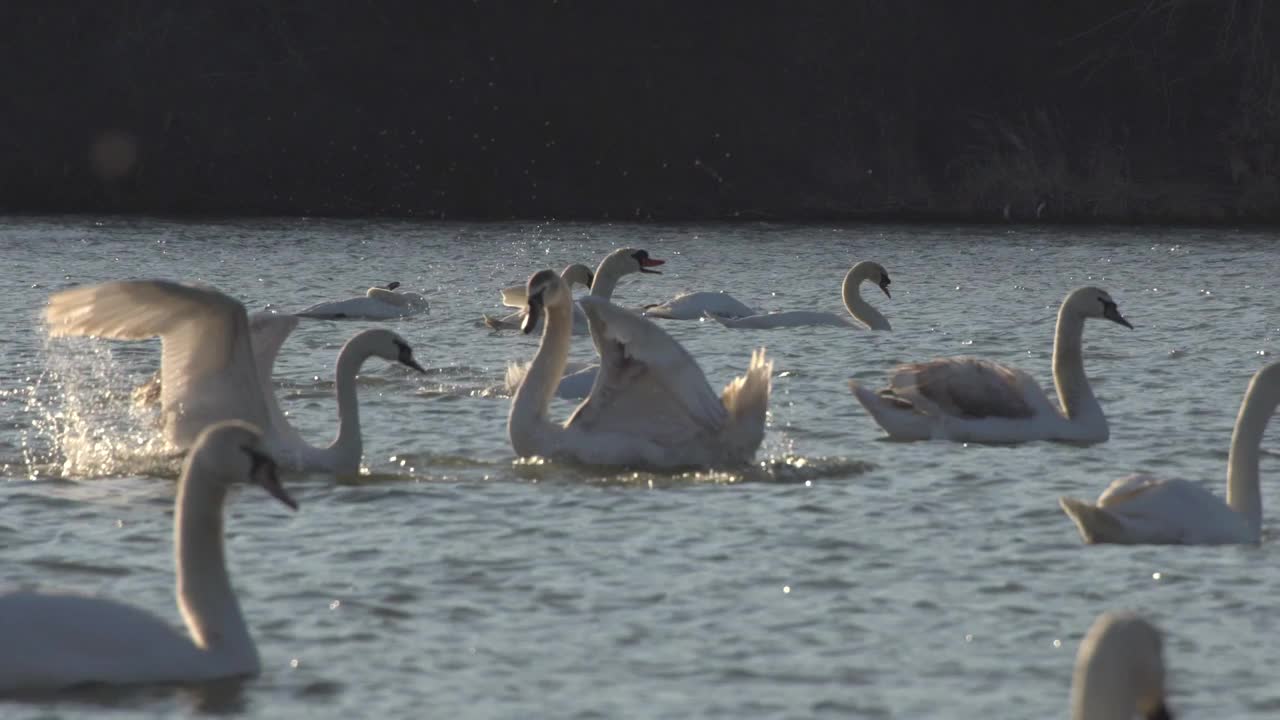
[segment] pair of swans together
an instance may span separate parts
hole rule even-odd
[[[260,671],[259,655],[230,582],[225,562],[222,532],[223,507],[230,487],[239,483],[255,484],[293,510],[298,506],[281,485],[260,433],[248,423],[232,420],[211,425],[195,440],[179,478],[174,517],[176,597],[189,636],[184,636],[164,620],[136,606],[96,597],[25,590],[0,596],[0,693],[52,691],[91,683],[125,685],[195,682],[255,675]],[[1147,720],[1167,720],[1170,716],[1164,702],[1164,669],[1161,634],[1151,623],[1130,614],[1102,614],[1086,635],[1077,654],[1071,696],[1073,720],[1127,720],[1137,711]]]
[[[1033,440],[1055,440],[1094,443],[1109,439],[1108,423],[1085,377],[1081,347],[1085,319],[1103,318],[1131,328],[1107,292],[1090,286],[1073,291],[1062,303],[1058,317],[1053,357],[1053,374],[1062,410],[1057,409],[1032,377],[1019,370],[994,362],[973,358],[946,358],[899,367],[890,378],[890,386],[876,393],[852,380],[849,385],[861,404],[894,440],[917,440],[935,438],[968,442],[1012,443]],[[1115,480],[1093,504],[1066,497],[1060,499],[1060,505],[1088,543],[1160,544],[1231,544],[1258,543],[1261,531],[1259,455],[1266,425],[1280,402],[1280,362],[1259,370],[1247,387],[1230,444],[1226,501],[1193,482],[1136,474]]]
[[[421,294],[398,290],[401,284],[397,281],[382,287],[369,288],[364,296],[338,301],[323,302],[308,307],[294,314],[300,317],[319,319],[340,320],[356,319],[375,320],[387,320],[407,317],[429,310],[429,303]]]
[[[873,282],[890,298],[888,272],[877,262],[863,261],[854,265],[846,274],[842,284],[842,297],[847,310],[856,322],[850,322],[849,317],[827,312],[793,311],[758,314],[725,292],[705,292],[685,293],[666,303],[643,306],[643,316],[667,319],[685,319],[710,318],[727,327],[751,329],[829,325],[847,327],[861,325],[874,330],[890,330],[888,320],[861,297],[859,289],[863,282]],[[591,288],[591,296],[610,300],[618,277],[611,277],[602,286],[600,278],[603,272],[617,273],[636,272],[623,264],[606,268],[607,257],[595,274],[595,285],[590,270],[581,265],[569,265],[560,274],[562,282],[569,287],[579,282]],[[566,373],[557,388],[556,395],[564,399],[580,399],[586,397],[594,382],[598,368],[596,364],[568,363]],[[515,394],[527,371],[527,364],[510,363],[505,378],[507,392]],[[485,316],[485,324],[494,329],[516,328],[524,317],[525,311],[500,319]],[[525,288],[513,286],[502,290],[503,303],[514,308],[526,302]],[[587,334],[588,327],[585,313],[575,304],[573,335]]]
[[[338,353],[335,380],[339,419],[338,434],[328,447],[315,447],[306,442],[290,424],[279,407],[273,388],[272,370],[281,345],[299,322],[297,316],[257,312],[250,319],[242,303],[212,288],[157,280],[109,282],[62,291],[51,296],[45,314],[51,336],[86,335],[117,339],[143,339],[159,336],[162,341],[159,399],[164,436],[176,448],[186,450],[205,427],[222,420],[240,419],[262,429],[273,458],[290,469],[355,474],[363,456],[355,377],[366,360],[375,356],[425,373],[414,358],[409,344],[396,333],[383,329],[366,330],[353,336]]]

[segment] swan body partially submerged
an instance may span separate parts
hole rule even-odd
[[[294,314],[300,317],[333,320],[385,320],[409,317],[429,310],[429,303],[421,294],[398,290],[400,282],[391,282],[386,287],[370,287],[364,296],[338,301],[323,302],[308,307]]]
[[[1160,479],[1144,474],[1131,475],[1112,482],[1094,504],[1067,497],[1060,498],[1060,506],[1077,527],[1083,540],[1088,543],[1212,545],[1219,544],[1254,544],[1260,542],[1262,517],[1260,478],[1261,443],[1269,420],[1280,403],[1280,363],[1274,363],[1256,372],[1246,391],[1234,427],[1228,458],[1226,501],[1197,483],[1179,479]]]
[[[179,479],[174,518],[176,595],[187,633],[179,632],[171,623],[139,607],[99,597],[31,591],[13,592],[0,597],[0,693],[52,691],[87,684],[125,685],[194,682],[257,674],[261,668],[258,653],[230,582],[225,564],[222,532],[223,504],[232,484],[256,484],[294,510],[298,506],[279,483],[274,465],[256,428],[240,421],[228,421],[208,426],[194,442]]]
[[[755,310],[723,291],[713,292],[702,291],[683,293],[664,303],[645,305],[642,313],[647,317],[680,320],[695,320],[702,319],[706,313],[711,313],[723,318],[739,318],[758,314]]]
[[[423,372],[405,339],[386,329],[370,329],[353,336],[339,352],[335,377],[340,430],[328,447],[314,447],[303,440],[281,412],[271,382],[271,363],[258,364],[251,344],[248,315],[242,303],[214,289],[160,280],[113,281],[61,291],[50,297],[45,315],[51,336],[84,335],[123,340],[162,338],[160,409],[165,438],[177,449],[187,450],[206,426],[222,420],[240,419],[263,429],[268,447],[278,462],[290,468],[350,474],[358,471],[363,448],[354,379],[366,359],[376,356]],[[298,319],[281,315],[262,320],[260,355],[272,361]]]
[[[891,326],[882,314],[862,298],[859,288],[863,282],[874,282],[887,297],[891,297],[889,289],[891,282],[887,272],[878,262],[862,261],[855,264],[846,274],[842,282],[841,295],[848,314],[841,314],[819,311],[787,311],[731,317],[713,310],[708,310],[704,315],[727,327],[733,328],[756,329],[828,325],[842,327],[862,327],[873,330],[890,330]]]
[[[1095,621],[1082,640],[1076,656],[1071,692],[1071,720],[1132,720],[1135,716],[1147,720],[1171,720],[1172,716],[1165,703],[1165,668],[1163,656],[1163,642],[1160,631],[1148,621],[1131,613],[1103,613]]]
[[[601,356],[600,368],[589,396],[562,425],[547,418],[548,405],[564,373],[571,339],[571,297],[560,278],[550,270],[535,273],[528,282],[529,311],[525,331],[533,331],[532,318],[544,313],[542,340],[519,388],[513,396],[507,431],[517,456],[540,456],[589,464],[655,467],[710,466],[749,462],[762,442],[770,388],[771,365],[760,350],[753,354],[747,373],[731,382],[718,398],[712,391],[699,367],[683,347],[649,320],[592,295],[581,301],[590,321],[592,336]]]
[[[849,384],[856,398],[883,429],[895,440],[941,439],[964,442],[1013,443],[1037,440],[1055,440],[1088,443],[1104,442],[1110,437],[1107,421],[1084,372],[1082,354],[1082,333],[1086,318],[1102,318],[1132,329],[1109,295],[1097,287],[1084,287],[1069,293],[1059,309],[1053,355],[1053,371],[1061,409],[1054,405],[1030,374],[993,361],[969,357],[946,358],[901,366],[894,371],[888,387],[876,392],[853,380]]]

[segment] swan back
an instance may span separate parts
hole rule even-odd
[[[1139,616],[1128,613],[1103,613],[1094,623],[1082,641],[1076,659],[1071,696],[1072,720],[1130,720],[1136,713],[1148,720],[1168,719],[1170,715],[1164,703],[1165,671],[1162,654],[1162,640],[1159,630]]]

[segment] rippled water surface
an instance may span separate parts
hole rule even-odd
[[[1221,493],[1232,421],[1250,375],[1280,351],[1280,246],[1265,232],[769,225],[415,224],[294,220],[211,223],[81,218],[5,221],[0,227],[0,348],[0,585],[73,589],[126,599],[177,621],[170,543],[175,463],[155,456],[145,418],[130,409],[128,392],[158,366],[158,344],[44,340],[37,316],[48,293],[73,284],[127,277],[162,277],[210,282],[254,308],[296,309],[394,280],[432,300],[428,315],[389,323],[413,345],[426,377],[371,359],[359,381],[367,472],[340,482],[320,474],[285,478],[303,508],[294,515],[256,490],[234,495],[226,514],[231,573],[263,658],[263,676],[241,686],[83,694],[0,705],[0,717],[141,717],[216,712],[267,717],[684,718],[1020,718],[1065,716],[1072,661],[1081,636],[1100,610],[1126,608],[1144,611],[1166,631],[1172,707],[1184,717],[1267,718],[1280,714],[1279,573],[1272,521],[1260,548],[1085,547],[1055,501],[1061,493],[1094,498],[1112,478],[1137,470],[1201,480]],[[892,334],[824,327],[756,331],[666,320],[718,389],[746,366],[752,348],[765,345],[776,362],[770,424],[757,466],[744,470],[670,476],[515,463],[504,432],[509,399],[499,386],[507,361],[530,358],[538,340],[476,326],[482,312],[501,312],[497,290],[542,268],[598,259],[625,244],[666,259],[665,275],[630,276],[614,298],[623,305],[657,302],[686,289],[725,290],[762,309],[840,309],[840,279],[854,260],[877,259],[893,275],[892,300],[867,294],[895,326]],[[1094,321],[1086,327],[1086,365],[1112,424],[1111,442],[1089,448],[1035,442],[1017,448],[888,442],[846,389],[849,377],[877,382],[896,362],[973,353],[1018,364],[1048,385],[1056,304],[1083,283],[1108,288],[1137,330]],[[276,370],[277,392],[305,436],[319,444],[337,429],[331,370],[344,339],[372,323],[304,321],[285,345]],[[1270,452],[1263,460],[1264,495],[1280,467]],[[577,338],[573,359],[589,359],[590,340]]]

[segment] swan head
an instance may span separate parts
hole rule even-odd
[[[1079,720],[1085,718],[1130,718],[1136,713],[1146,720],[1169,720],[1173,717],[1164,702],[1165,674],[1160,630],[1144,619],[1131,613],[1103,613],[1094,623],[1082,641],[1076,659],[1072,691],[1072,718]]]
[[[560,276],[563,283],[571,288],[575,283],[583,286],[589,289],[593,283],[594,277],[592,270],[588,267],[582,264],[575,263],[565,267],[562,271]]]
[[[611,253],[601,262],[595,274],[598,276],[607,272],[619,276],[637,272],[651,274],[662,274],[662,272],[651,268],[663,265],[665,261],[651,257],[647,250],[632,248],[621,248]]]
[[[849,273],[849,277],[858,281],[867,280],[875,282],[886,296],[891,299],[889,288],[891,281],[887,270],[879,263],[872,261],[862,261],[855,264]]]
[[[379,357],[389,362],[402,364],[421,373],[426,373],[425,369],[415,360],[411,347],[401,336],[389,330],[381,328],[376,328],[359,333],[350,340],[348,344],[358,342],[367,349],[369,355]]]
[[[389,283],[385,287],[385,289],[394,291],[402,284],[398,281],[394,281]]]
[[[183,475],[188,476],[196,468],[210,477],[217,478],[227,485],[245,483],[260,486],[273,497],[295,511],[299,506],[279,482],[276,462],[264,447],[261,433],[254,425],[242,421],[230,420],[210,425],[202,431],[189,453]]]
[[[526,293],[527,301],[526,311],[521,327],[522,333],[527,334],[532,332],[545,307],[557,307],[567,302],[571,301],[565,284],[560,277],[550,270],[543,270],[533,274],[528,281]]]
[[[1096,287],[1087,286],[1075,290],[1069,294],[1062,306],[1062,312],[1071,312],[1083,318],[1097,318],[1106,319],[1133,330],[1132,324],[1120,314],[1117,304],[1106,291]]]

